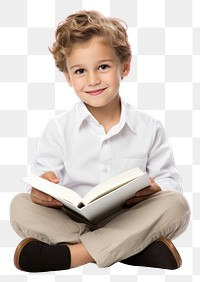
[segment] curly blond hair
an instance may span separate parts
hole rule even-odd
[[[66,57],[68,57],[75,46],[83,44],[90,40],[94,37],[100,37],[104,38],[107,43],[114,48],[117,55],[122,63],[126,62],[131,60],[131,50],[126,30],[127,29],[126,24],[122,21],[118,19],[103,16],[102,14],[96,11],[80,11],[67,17],[65,21],[61,22],[58,26],[55,33],[55,41],[52,48],[48,48],[54,57],[56,65],[61,72],[67,72],[66,61]]]

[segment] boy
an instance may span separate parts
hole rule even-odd
[[[174,165],[172,153],[161,124],[156,120],[127,104],[120,98],[119,91],[121,80],[128,75],[130,69],[131,53],[125,28],[118,20],[105,17],[96,11],[81,11],[70,16],[57,27],[55,42],[51,51],[54,56],[56,65],[64,74],[68,83],[74,90],[76,94],[81,100],[73,109],[58,116],[49,123],[39,143],[39,147],[33,165],[33,172],[52,182],[67,186],[83,196],[93,187],[104,180],[133,167],[139,167],[148,173],[151,178],[151,187],[141,190],[131,199],[127,199],[123,209],[111,216],[107,217],[95,226],[91,226],[73,219],[63,211],[61,203],[51,197],[32,188],[30,194],[20,194],[13,201],[11,205],[11,223],[16,232],[24,239],[18,246],[15,252],[14,261],[16,267],[21,270],[31,272],[62,270],[80,266],[90,262],[95,263],[100,267],[107,267],[119,261],[129,264],[142,266],[175,269],[181,266],[181,258],[175,247],[170,240],[184,231],[189,221],[190,211],[187,203],[180,191],[180,180]]]

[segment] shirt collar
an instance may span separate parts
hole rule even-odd
[[[122,106],[121,110],[121,114],[120,121],[118,125],[120,126],[120,131],[124,126],[126,123],[127,125],[133,133],[136,133],[133,117],[131,116],[130,109],[130,105],[126,103],[122,98],[121,101],[121,106]],[[88,110],[84,103],[81,101],[75,105],[77,120],[78,129],[79,128],[80,128],[83,122],[88,119],[92,120],[97,123],[97,121],[96,120]]]
[[[136,133],[135,121],[132,112],[133,114],[133,106],[132,106],[124,101],[125,100],[121,99],[122,103],[122,116],[123,114],[123,110],[124,108],[124,112],[125,122],[130,129],[135,135]]]
[[[121,125],[121,129],[123,128],[125,124],[126,124],[133,133],[137,133],[136,132],[134,124],[134,121],[132,117],[130,112],[130,108],[131,108],[129,104],[127,103],[121,98],[121,115],[119,125]]]
[[[76,111],[77,121],[78,128],[80,128],[83,122],[89,117],[93,118],[94,120],[94,118],[91,113],[90,113],[85,105],[81,100],[80,102],[78,102],[75,106]]]

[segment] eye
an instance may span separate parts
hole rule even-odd
[[[110,67],[110,66],[106,64],[103,64],[99,66],[99,69],[104,71],[105,70],[109,69]]]
[[[78,75],[81,75],[85,73],[85,70],[83,69],[77,69],[74,73]]]

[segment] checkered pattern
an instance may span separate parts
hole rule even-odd
[[[104,0],[100,1],[84,0],[71,1],[67,0],[1,0],[0,5],[0,157],[0,173],[1,177],[0,204],[0,280],[4,282],[33,282],[37,281],[46,282],[62,282],[66,281],[81,282],[100,281],[109,282],[145,282],[151,279],[155,282],[197,282],[200,278],[200,178],[200,32],[200,0]],[[54,32],[56,25],[68,15],[82,9],[95,9],[105,14],[124,19],[129,26],[128,33],[132,45],[133,57],[132,70],[128,78],[123,81],[122,87],[124,99],[142,109],[146,110],[161,120],[170,139],[174,154],[176,164],[182,176],[184,192],[191,206],[192,216],[190,224],[186,232],[179,238],[175,242],[180,251],[183,261],[181,269],[174,271],[168,271],[128,266],[118,263],[106,269],[99,269],[94,265],[88,265],[68,271],[37,275],[26,274],[15,269],[12,259],[15,248],[20,239],[11,228],[9,222],[9,208],[10,202],[14,195],[25,190],[24,186],[19,180],[30,171],[30,167],[37,145],[38,140],[49,118],[58,113],[71,107],[78,100],[71,90],[67,85],[62,74],[55,69],[54,62],[48,50],[54,39]]]

